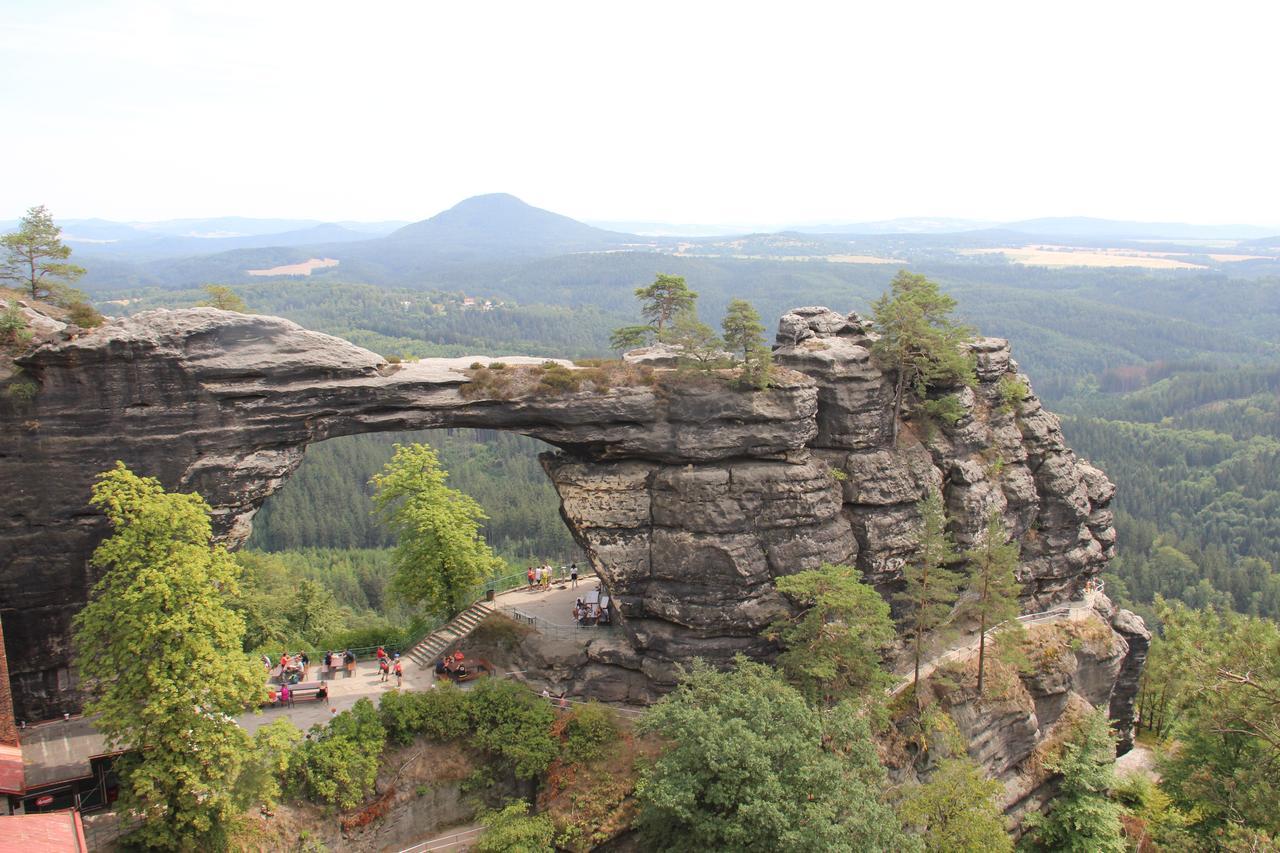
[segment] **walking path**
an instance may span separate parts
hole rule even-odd
[[[1072,601],[1047,611],[1017,617],[1017,621],[1027,624],[1061,621],[1077,621],[1085,619],[1094,608],[1094,593],[1086,592],[1084,600]],[[978,652],[980,636],[976,633],[963,643],[932,659],[920,662],[920,680],[924,680],[940,667],[954,660],[971,656]],[[889,697],[897,695],[911,685],[914,681],[914,667],[905,672],[895,672],[899,680],[889,691]],[[995,633],[1001,629],[1005,622],[988,629],[985,633],[989,641]]]
[[[405,659],[403,688],[410,690],[430,690],[435,683],[434,661],[447,648],[470,634],[490,612],[511,607],[559,623],[570,623],[575,598],[597,588],[598,581],[593,575],[580,579],[576,589],[568,581],[554,583],[547,589],[529,590],[523,587],[499,593],[493,602],[480,602],[415,645]],[[376,705],[381,694],[397,689],[396,677],[390,674],[385,682],[381,679],[376,660],[357,661],[355,674],[348,676],[339,676],[326,682],[329,687],[328,703],[309,698],[297,699],[291,707],[270,707],[262,709],[261,713],[249,712],[239,717],[236,722],[251,733],[277,719],[286,718],[303,730],[325,722],[336,714],[349,709],[361,698],[369,698]],[[584,639],[595,635],[584,628]],[[318,666],[312,670],[312,678],[320,671]]]

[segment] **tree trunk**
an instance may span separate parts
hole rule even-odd
[[[893,417],[891,428],[891,446],[896,448],[896,444],[899,430],[899,421],[905,388],[905,369],[900,367],[898,371],[898,375],[895,386]]]
[[[919,705],[919,699],[918,686],[920,675],[920,663],[921,635],[919,622],[917,623],[914,641],[914,677],[912,690]]]
[[[1145,668],[1140,682],[1138,707],[1137,712],[1137,726],[1140,730],[1144,725],[1149,730],[1151,729],[1150,722],[1148,718],[1148,705],[1149,701],[1148,686],[1148,673]]]
[[[986,616],[985,611],[983,611],[980,622],[979,661],[979,668],[977,686],[977,693],[980,698],[983,694],[984,684],[985,646]]]

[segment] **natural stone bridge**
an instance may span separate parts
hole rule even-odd
[[[768,392],[743,392],[719,383],[669,382],[563,393],[527,392],[508,399],[462,391],[470,358],[391,365],[375,354],[281,319],[202,309],[149,312],[114,322],[72,340],[47,344],[18,361],[40,390],[30,402],[0,401],[0,494],[0,605],[18,715],[33,720],[78,706],[69,671],[69,624],[95,578],[88,556],[108,531],[87,503],[94,476],[119,460],[175,490],[198,491],[213,505],[217,531],[232,546],[245,541],[253,514],[297,465],[308,443],[359,432],[456,427],[503,429],[531,435],[560,449],[542,461],[562,500],[562,515],[618,602],[627,643],[594,644],[580,678],[608,698],[646,700],[672,683],[674,664],[696,655],[722,662],[738,652],[767,657],[772,651],[759,632],[788,607],[771,582],[776,576],[831,562],[855,563],[883,591],[893,587],[919,522],[914,504],[930,487],[942,486],[958,542],[969,543],[996,506],[1021,542],[1027,610],[1039,610],[1072,597],[1112,554],[1111,483],[1066,449],[1055,418],[1030,394],[1011,407],[1002,406],[996,382],[1017,371],[1004,341],[985,338],[974,343],[980,384],[957,392],[967,414],[954,426],[930,428],[907,421],[893,447],[889,381],[869,356],[870,332],[859,317],[800,308],[782,318],[775,356],[781,378]],[[1128,715],[1134,685],[1122,684],[1113,698],[1113,713]],[[1135,644],[1127,664],[1135,679],[1146,641],[1131,631]]]

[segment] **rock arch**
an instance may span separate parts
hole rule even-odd
[[[869,355],[870,333],[858,317],[800,308],[782,318],[775,355],[780,379],[766,392],[746,393],[718,383],[660,382],[564,393],[533,389],[509,395],[466,392],[468,359],[433,359],[397,365],[335,337],[308,331],[287,320],[206,309],[146,312],[40,348],[18,360],[40,389],[32,401],[0,403],[0,483],[6,507],[0,519],[0,605],[18,715],[33,720],[77,707],[77,696],[58,679],[70,660],[69,625],[94,580],[87,558],[107,531],[86,504],[93,477],[119,459],[173,489],[198,491],[212,504],[219,535],[234,546],[247,538],[253,513],[296,467],[307,443],[356,432],[476,426],[521,432],[560,448],[542,461],[562,500],[561,514],[619,602],[627,643],[593,644],[584,678],[608,674],[609,698],[646,699],[672,682],[674,663],[696,655],[720,661],[738,652],[768,655],[760,630],[787,607],[770,582],[775,576],[829,562],[855,562],[878,585],[892,586],[916,524],[914,503],[929,486],[942,484],[962,542],[979,528],[990,506],[999,506],[1023,540],[1028,607],[1069,597],[1111,557],[1114,537],[1108,505],[1114,490],[1099,471],[1077,460],[1063,442],[1056,420],[1029,393],[1009,410],[999,398],[998,379],[1018,371],[1003,340],[975,342],[980,384],[959,394],[968,414],[952,428],[925,430],[907,422],[897,447],[891,447],[887,382]]]

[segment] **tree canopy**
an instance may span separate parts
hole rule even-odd
[[[761,389],[768,387],[772,363],[772,353],[763,336],[764,330],[759,314],[750,303],[742,299],[732,299],[729,304],[722,325],[725,345],[732,352],[741,354],[742,380],[744,384]]]
[[[1122,836],[1120,819],[1123,807],[1109,796],[1115,784],[1115,742],[1105,710],[1087,713],[1078,723],[1062,745],[1060,754],[1044,764],[1048,769],[1062,776],[1060,786],[1048,812],[1031,816],[1026,823],[1036,850],[1073,853],[1121,853],[1128,849]]]
[[[917,535],[915,552],[902,569],[904,588],[895,598],[906,608],[905,629],[912,646],[914,665],[913,689],[918,691],[920,665],[925,647],[925,638],[948,622],[952,616],[952,606],[957,599],[962,577],[948,567],[957,560],[954,542],[948,532],[944,506],[940,492],[933,490],[918,505],[922,520],[921,529]]]
[[[1013,850],[1013,844],[1006,830],[1006,820],[999,804],[1005,788],[998,782],[986,778],[978,765],[966,756],[944,758],[924,783],[908,788],[898,811],[907,829],[922,838],[926,853],[955,853],[959,851],[987,851],[994,853]]]
[[[425,606],[429,612],[448,618],[470,605],[465,594],[503,565],[480,535],[480,524],[487,516],[472,498],[446,485],[447,473],[442,469],[434,451],[426,444],[396,445],[395,453],[382,472],[370,480],[375,489],[374,502],[377,510],[396,536],[394,589],[412,603]]]
[[[811,707],[769,667],[739,658],[733,672],[719,672],[697,661],[675,690],[647,712],[639,727],[669,739],[670,743],[638,784],[639,826],[648,849],[760,851],[789,850],[868,851],[913,849],[912,839],[903,835],[895,815],[880,799],[881,769],[863,729],[848,729],[856,743],[849,744],[836,737],[840,750],[824,748],[823,714]]]
[[[989,513],[987,524],[973,547],[963,554],[970,566],[968,586],[972,596],[965,603],[964,612],[979,619],[979,649],[977,690],[980,696],[984,688],[987,629],[1002,622],[1016,617],[1019,612],[1019,594],[1022,589],[1015,576],[1020,552],[1019,544],[1011,540],[1000,513],[996,508]]]
[[[972,331],[956,324],[950,319],[956,304],[954,299],[940,290],[937,284],[924,276],[900,270],[891,283],[891,289],[873,303],[873,313],[880,337],[873,345],[873,353],[880,362],[895,373],[893,437],[896,442],[899,421],[906,392],[910,389],[923,403],[930,388],[942,384],[973,384],[975,380],[972,356],[960,348]]]
[[[801,609],[797,615],[774,624],[767,633],[782,642],[785,648],[778,661],[786,675],[811,698],[832,701],[848,695],[870,696],[882,691],[892,681],[881,666],[880,653],[895,642],[896,634],[888,604],[873,588],[862,582],[860,571],[848,566],[825,564],[820,568],[778,578],[775,586]]]
[[[208,505],[196,494],[167,494],[156,479],[139,477],[120,463],[99,477],[90,503],[106,514],[114,533],[94,552],[93,563],[105,572],[75,620],[76,668],[89,697],[86,711],[98,715],[96,726],[112,746],[129,750],[116,764],[122,782],[120,808],[143,818],[135,836],[142,844],[165,849],[219,849],[227,846],[227,831],[244,804],[237,798],[237,778],[252,759],[248,735],[232,719],[262,695],[262,672],[241,650],[245,624],[231,604],[237,594],[238,566],[221,546],[213,545]]]
[[[1280,815],[1274,806],[1280,797],[1280,626],[1273,621],[1213,610],[1197,610],[1160,601],[1158,610],[1165,634],[1152,650],[1153,677],[1167,676],[1164,700],[1172,706],[1159,712],[1171,716],[1172,747],[1159,765],[1163,786],[1177,806],[1193,817],[1189,829],[1208,844],[1219,843],[1233,831],[1254,830],[1280,838]]]
[[[242,297],[229,287],[222,285],[206,285],[203,289],[208,296],[208,301],[202,304],[208,307],[243,313],[247,313],[247,307]]]
[[[668,324],[675,318],[694,307],[698,294],[689,290],[683,277],[664,274],[658,274],[654,282],[649,286],[636,289],[635,295],[641,302],[641,314],[654,328],[657,334],[661,335]]]
[[[44,206],[37,206],[28,210],[20,222],[18,230],[0,237],[0,242],[6,254],[0,265],[0,280],[14,281],[33,298],[62,302],[73,302],[84,298],[70,286],[86,272],[83,268],[68,262],[72,250],[61,241],[61,228],[54,223],[52,216]]]

